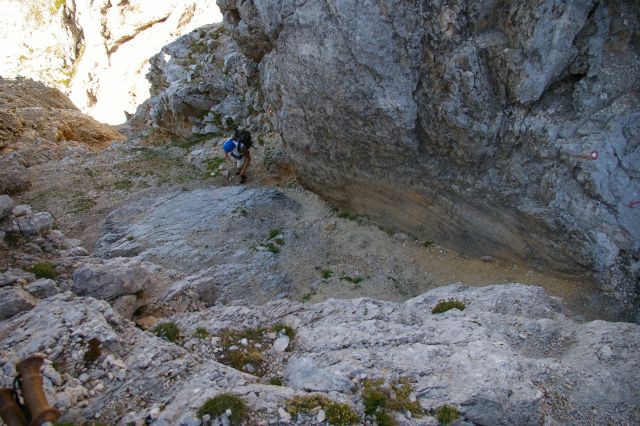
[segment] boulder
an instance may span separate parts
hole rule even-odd
[[[21,312],[27,311],[36,306],[36,301],[30,294],[18,287],[5,287],[0,289],[0,320],[4,320],[12,317]]]
[[[58,293],[59,291],[55,281],[50,279],[38,279],[23,288],[36,298],[45,299],[54,295]]]
[[[6,271],[0,274],[0,287],[16,283],[19,280],[23,279],[28,282],[31,282],[35,280],[35,274],[23,270],[18,268],[8,268]]]
[[[47,212],[40,212],[15,218],[3,229],[8,233],[21,235],[26,239],[30,239],[48,233],[53,225],[54,221],[52,215]]]
[[[72,291],[77,294],[83,296],[90,296],[101,299],[112,300],[120,296],[129,295],[134,295],[142,291],[150,285],[150,279],[149,274],[138,262],[123,258],[116,258],[101,264],[86,264],[78,268],[72,275],[73,282]]]

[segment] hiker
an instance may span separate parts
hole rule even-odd
[[[238,169],[235,175],[240,175],[240,183],[245,183],[247,179],[246,173],[251,161],[250,149],[252,145],[251,135],[250,132],[244,129],[236,129],[232,138],[227,140],[224,144],[223,147],[225,154],[225,158],[232,157],[236,160]]]

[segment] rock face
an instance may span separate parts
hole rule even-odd
[[[27,174],[27,167],[47,161],[68,147],[77,146],[90,149],[103,148],[113,141],[121,141],[125,138],[111,126],[99,122],[81,113],[75,105],[60,91],[29,79],[19,78],[17,79],[0,79],[0,194],[5,193],[14,194],[27,190],[30,184]]]
[[[0,18],[0,32],[6,46],[0,59],[0,75],[7,77],[21,75],[39,80],[65,91],[82,111],[102,121],[117,124],[125,121],[124,111],[134,112],[137,105],[148,97],[148,84],[144,78],[148,65],[148,58],[173,39],[201,25],[219,21],[220,14],[213,0],[191,0],[116,2],[105,0],[86,2],[82,1],[8,0],[3,3],[4,12]]]
[[[204,26],[163,47],[161,51],[150,59],[150,70],[147,76],[151,84],[151,98],[138,108],[135,119],[130,121],[154,127],[161,127],[176,135],[187,136],[194,134],[220,134],[224,131],[232,130],[238,125],[254,128],[260,123],[267,123],[267,117],[262,110],[257,65],[252,61],[241,54],[236,44],[229,36],[221,24]]]
[[[638,297],[640,164],[638,96],[640,81],[640,6],[636,1],[566,1],[503,2],[488,0],[432,2],[387,0],[383,1],[322,2],[218,0],[228,30],[246,57],[258,62],[265,109],[273,111],[272,123],[281,132],[301,181],[321,195],[384,223],[442,243],[468,255],[505,258],[564,271],[593,273],[602,285],[615,290],[623,300],[632,301]]]
[[[179,344],[170,343],[139,329],[113,312],[106,303],[65,293],[43,301],[32,310],[3,324],[0,384],[7,387],[13,381],[13,363],[32,352],[44,352],[58,366],[65,366],[61,375],[49,365],[44,370],[46,394],[51,402],[65,413],[61,420],[82,423],[98,419],[105,424],[144,424],[152,421],[158,425],[198,424],[194,413],[206,399],[227,391],[244,398],[252,411],[250,424],[277,423],[287,400],[311,390],[353,405],[364,423],[362,393],[363,379],[410,380],[412,397],[427,411],[446,403],[456,405],[464,421],[480,424],[574,424],[591,423],[636,424],[640,420],[636,394],[639,375],[640,325],[597,321],[579,325],[559,313],[557,303],[537,287],[514,284],[471,289],[460,284],[437,289],[401,304],[364,299],[332,300],[318,304],[300,304],[282,300],[262,306],[215,306],[201,312],[173,317],[183,337]],[[259,327],[271,327],[276,323],[287,323],[297,331],[290,352],[269,370],[283,378],[284,386],[267,385],[268,377],[259,378],[218,363],[220,342],[216,335],[228,327],[238,330]],[[430,312],[438,300],[454,298],[467,304],[463,311],[454,309],[438,315]],[[399,412],[400,424],[437,424],[433,418],[407,418]],[[89,340],[98,340],[100,351],[88,357]],[[202,339],[192,336],[196,328],[206,330],[213,337]],[[304,424],[304,419],[292,418],[293,423]]]

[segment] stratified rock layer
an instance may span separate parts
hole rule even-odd
[[[600,282],[629,302],[637,298],[640,249],[640,169],[640,106],[637,89],[640,85],[640,4],[632,1],[563,1],[505,2],[493,0],[431,2],[427,1],[361,0],[351,2],[218,0],[227,27],[244,54],[258,63],[266,110],[273,111],[272,122],[282,134],[301,180],[313,190],[334,201],[383,222],[444,243],[464,253],[476,256],[490,255],[570,272],[593,271]]]
[[[0,346],[2,353],[0,384],[9,387],[14,377],[13,363],[33,352],[45,352],[62,373],[48,365],[44,371],[46,392],[51,402],[64,412],[63,420],[82,423],[98,419],[107,424],[134,424],[179,425],[196,424],[195,411],[206,399],[227,391],[243,397],[253,412],[250,423],[277,422],[287,400],[314,391],[353,405],[363,419],[362,391],[363,379],[410,380],[412,395],[426,411],[446,403],[456,405],[463,419],[478,424],[637,424],[640,418],[637,406],[637,384],[640,377],[640,325],[597,321],[579,325],[560,314],[556,303],[539,288],[515,284],[471,289],[460,284],[439,288],[401,304],[364,299],[332,300],[318,304],[302,304],[279,300],[263,306],[216,306],[200,312],[171,317],[180,330],[180,345],[172,344],[139,329],[119,316],[104,302],[63,293],[41,302],[31,311],[4,323]],[[224,329],[270,328],[277,323],[289,324],[297,333],[285,358],[276,347],[262,347],[263,353],[281,361],[269,366],[271,373],[283,376],[284,386],[267,385],[268,377],[255,377],[219,363],[220,339],[214,337]],[[456,309],[437,315],[430,312],[439,299],[454,298],[467,304],[463,312]],[[417,420],[398,412],[399,424],[416,424]],[[91,339],[98,339],[100,352],[88,351]],[[437,424],[427,417],[417,424]],[[292,419],[298,424],[311,424],[297,418]],[[192,335],[198,327],[200,338]],[[202,336],[203,328],[211,337]]]

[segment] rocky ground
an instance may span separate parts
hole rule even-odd
[[[0,200],[0,385],[11,386],[17,361],[31,353],[43,353],[48,360],[43,371],[46,396],[63,414],[61,420],[75,424],[144,425],[310,424],[427,425],[456,421],[460,424],[639,424],[638,401],[640,326],[631,322],[606,322],[628,318],[617,302],[582,277],[558,277],[488,256],[468,258],[390,227],[380,227],[365,215],[336,209],[300,186],[286,164],[280,137],[261,124],[267,112],[238,111],[237,119],[252,128],[256,142],[248,185],[238,186],[233,165],[222,158],[220,148],[229,130],[223,121],[232,118],[235,92],[224,90],[227,79],[218,80],[224,110],[205,104],[206,114],[173,132],[154,127],[154,118],[196,112],[179,110],[170,63],[164,63],[168,84],[129,125],[115,130],[74,112],[78,120],[66,121],[61,111],[74,111],[62,96],[59,104],[39,106],[47,114],[19,115],[21,104],[5,110],[5,128],[16,132],[0,148],[0,160],[12,165],[1,170],[11,188]],[[193,34],[171,47],[192,46],[219,30],[210,26],[203,34]],[[211,407],[224,394],[231,394],[220,411]],[[71,131],[41,131],[43,123]],[[89,125],[100,142],[82,136]],[[247,63],[224,60],[233,69]],[[210,399],[210,412],[201,411],[204,403]],[[7,99],[18,100],[15,89]]]

